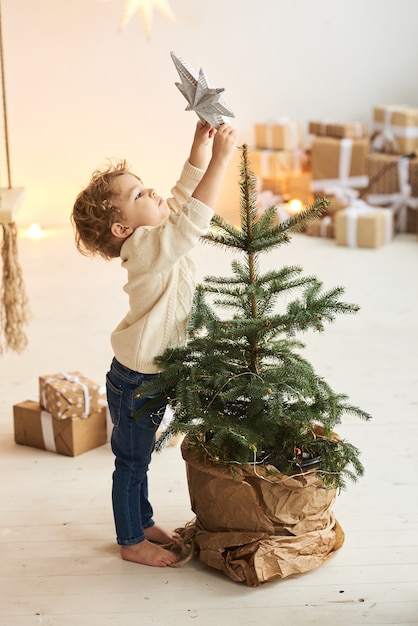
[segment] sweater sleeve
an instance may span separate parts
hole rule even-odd
[[[162,225],[155,227],[138,227],[123,245],[121,251],[122,263],[137,264],[144,271],[152,273],[159,273],[164,271],[174,264],[179,258],[191,251],[196,245],[199,239],[208,231],[214,212],[211,208],[191,196],[204,172],[186,162],[179,180],[172,191],[173,196],[167,202],[171,210],[170,216]]]
[[[203,177],[204,171],[195,167],[188,161],[185,163],[180,177],[171,191],[173,197],[167,198],[167,203],[172,211],[177,212],[181,210],[183,206],[191,196],[197,185]]]

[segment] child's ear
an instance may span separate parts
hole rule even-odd
[[[128,226],[124,226],[124,225],[118,222],[114,222],[111,227],[111,231],[114,236],[118,238],[122,238],[122,239],[126,238],[132,234],[133,230],[132,228]]]

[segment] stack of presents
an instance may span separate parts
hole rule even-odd
[[[255,146],[249,153],[251,168],[257,176],[260,210],[272,205],[277,206],[279,221],[289,218],[289,200],[298,198],[303,206],[311,204],[316,197],[327,196],[331,202],[325,216],[309,224],[305,234],[335,238],[337,244],[355,247],[376,248],[391,241],[395,232],[418,233],[418,123],[418,108],[402,105],[383,105],[374,107],[371,133],[364,122],[309,121],[307,143],[304,138],[301,124],[285,117],[268,124],[255,124]]]
[[[14,430],[16,443],[46,450],[68,456],[76,456],[108,442],[109,420],[106,400],[103,388],[79,372],[62,373],[39,376],[39,399],[21,402],[13,406]]]

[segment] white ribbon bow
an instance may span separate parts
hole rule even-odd
[[[84,411],[80,417],[85,418],[89,417],[90,409],[90,401],[88,385],[80,381],[79,377],[63,372],[60,374],[69,382],[77,384],[81,386],[84,396]]]

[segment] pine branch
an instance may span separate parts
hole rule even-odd
[[[219,216],[213,217],[213,227],[204,240],[214,245],[239,251],[241,258],[232,262],[230,276],[207,276],[195,292],[187,345],[167,350],[154,361],[162,374],[141,388],[141,392],[153,396],[156,404],[167,398],[176,415],[156,447],[160,450],[173,434],[184,433],[202,455],[209,454],[213,460],[231,463],[268,462],[283,472],[294,473],[300,466],[300,452],[321,457],[320,472],[326,487],[345,487],[348,480],[356,480],[365,471],[359,459],[359,450],[350,443],[335,437],[333,430],[347,414],[367,421],[371,415],[349,402],[346,395],[334,392],[328,383],[316,373],[312,364],[302,356],[304,345],[295,335],[310,329],[323,331],[325,322],[333,322],[338,315],[358,312],[359,306],[341,300],[345,289],[338,287],[326,290],[315,276],[303,275],[301,267],[294,264],[260,273],[258,262],[261,255],[290,242],[292,233],[297,232],[322,214],[328,204],[327,199],[321,198],[281,224],[277,224],[276,208],[271,207],[262,216],[258,214],[255,178],[249,167],[246,145],[242,149],[240,188],[240,207],[241,229],[232,226]]]

